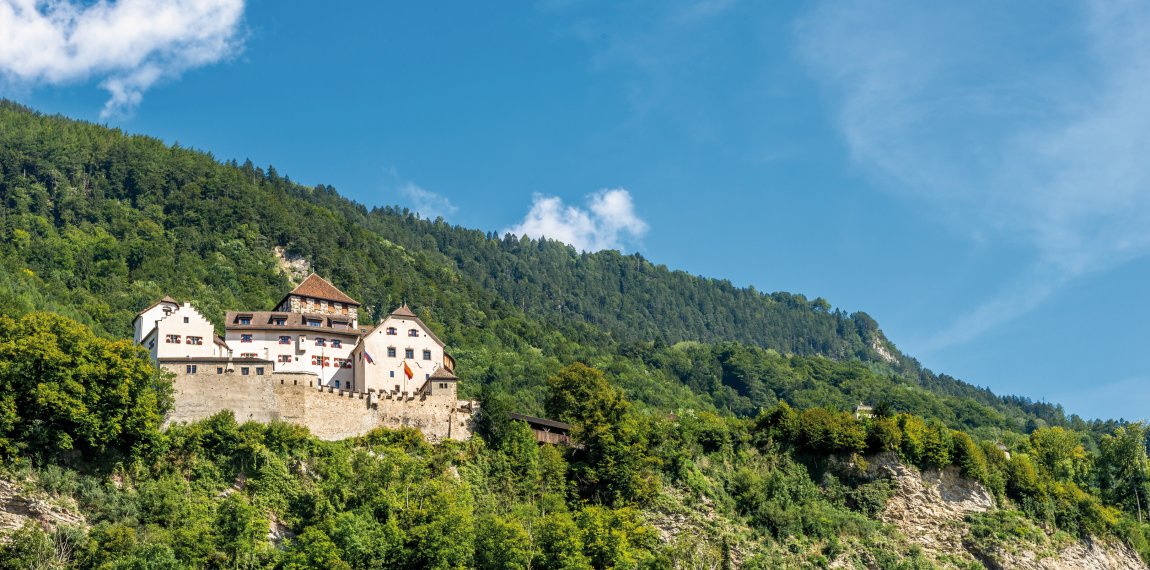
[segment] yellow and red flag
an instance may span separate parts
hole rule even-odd
[[[414,374],[412,370],[404,360],[403,365],[404,372],[408,380],[412,379]]]

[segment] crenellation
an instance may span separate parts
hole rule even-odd
[[[287,421],[307,427],[317,438],[335,440],[362,435],[378,427],[416,427],[431,441],[447,439],[467,439],[470,435],[471,412],[449,398],[432,396],[424,399],[393,400],[379,400],[371,394],[346,391],[331,391],[315,387],[303,378],[295,378],[289,383],[282,377],[278,383],[274,378],[253,376],[229,378],[224,383],[217,374],[178,375],[173,384],[175,400],[174,410],[167,419],[168,424],[202,420],[224,410],[231,410],[239,421]]]

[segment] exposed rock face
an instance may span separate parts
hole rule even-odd
[[[966,530],[964,518],[969,513],[984,512],[994,507],[994,499],[982,485],[962,477],[954,467],[920,473],[917,469],[903,465],[894,453],[884,453],[873,458],[868,468],[876,475],[889,477],[897,483],[898,489],[888,502],[880,518],[899,527],[910,540],[928,550],[947,552],[963,551],[962,538]]]
[[[1042,552],[1038,544],[1033,550],[1023,549],[1013,552],[997,551],[989,554],[983,553],[976,557],[963,543],[969,531],[964,519],[968,514],[985,512],[995,508],[994,498],[980,483],[962,477],[957,468],[949,467],[943,470],[927,470],[924,474],[915,468],[902,465],[894,453],[884,453],[870,459],[868,473],[876,477],[890,477],[898,486],[879,518],[900,528],[910,541],[919,545],[942,565],[951,567],[955,559],[980,563],[992,569],[1075,570],[1131,570],[1148,568],[1128,546],[1116,542],[1095,540],[1075,542],[1054,552]]]
[[[311,272],[310,262],[306,259],[302,257],[289,254],[283,246],[277,246],[272,249],[277,261],[277,268],[288,277],[291,282],[297,284],[303,281]]]
[[[1015,553],[999,553],[1000,558],[996,561],[982,561],[988,568],[995,569],[1050,570],[1133,570],[1148,568],[1130,548],[1124,544],[1113,542],[1104,542],[1091,540],[1074,544],[1058,552],[1057,556],[1042,558],[1030,551]]]
[[[29,520],[35,521],[46,529],[52,529],[59,525],[67,525],[82,526],[87,523],[81,515],[51,504],[45,500],[29,497],[17,486],[5,480],[0,480],[0,532],[8,531],[20,528]]]

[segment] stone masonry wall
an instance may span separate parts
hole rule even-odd
[[[315,377],[309,374],[279,373],[263,376],[200,374],[179,374],[173,383],[175,404],[167,423],[197,421],[224,410],[232,410],[238,422],[253,421],[265,423],[278,420],[305,426],[319,439],[338,440],[361,435],[377,427],[397,428],[406,426],[419,429],[429,441],[470,438],[471,431],[471,412],[460,408],[454,398],[432,396],[400,398],[314,387]]]

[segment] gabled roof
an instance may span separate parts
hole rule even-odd
[[[329,282],[316,274],[312,273],[294,289],[283,298],[277,306],[281,305],[291,296],[297,296],[308,297],[343,303],[356,306],[360,306],[361,304],[344,293]]]
[[[168,304],[179,305],[179,302],[166,294],[161,300],[155,302],[138,312],[133,320],[133,322],[143,314],[146,312],[159,305],[167,303]]]
[[[417,318],[417,315],[409,309],[405,302],[403,305],[396,309],[390,314],[394,316],[412,318]]]
[[[445,368],[445,367],[441,366],[432,373],[429,378],[431,380],[458,380],[458,377]]]
[[[390,317],[413,320],[423,328],[433,340],[441,346],[445,346],[445,343],[413,312],[408,308],[405,303],[388,315]],[[383,319],[373,330],[378,330],[387,319]]]

